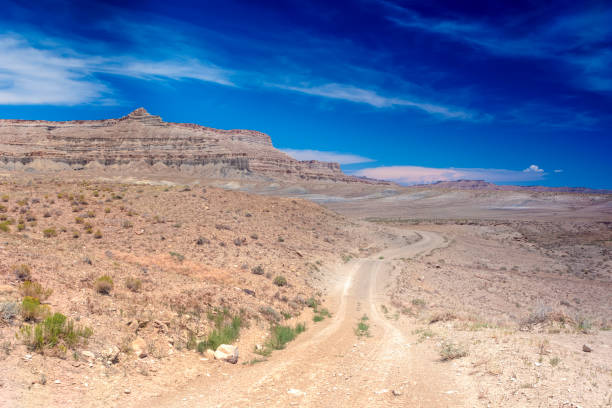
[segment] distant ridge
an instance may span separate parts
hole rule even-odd
[[[448,189],[467,190],[512,191],[552,192],[565,193],[590,194],[612,194],[612,190],[587,188],[583,187],[558,187],[536,186],[499,185],[494,184],[483,180],[468,180],[462,179],[454,181],[439,181],[429,184],[422,184],[410,186],[414,188],[425,188]]]
[[[0,120],[0,169],[14,171],[46,172],[57,171],[111,171],[127,174],[141,172],[152,173],[178,172],[194,176],[227,178],[238,177],[257,177],[293,180],[307,180],[391,185],[393,183],[351,176],[342,172],[338,163],[314,161],[299,161],[275,148],[267,134],[251,130],[221,130],[193,124],[164,122],[160,116],[151,115],[142,106],[122,118],[101,120],[52,121],[30,120]]]

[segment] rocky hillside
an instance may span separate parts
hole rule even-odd
[[[83,170],[104,170],[158,172],[172,171],[208,177],[247,176],[281,177],[285,179],[322,180],[367,183],[377,183],[376,181],[353,177],[344,174],[337,163],[313,161],[299,161],[274,148],[269,136],[260,132],[248,130],[221,130],[190,124],[164,122],[160,117],[149,114],[144,108],[139,108],[125,117],[118,119],[58,122],[21,120],[0,120],[0,169],[34,171]]]

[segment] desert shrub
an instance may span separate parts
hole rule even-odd
[[[199,245],[210,244],[210,240],[207,240],[209,239],[203,237],[199,237],[196,241],[196,244]]]
[[[170,251],[169,254],[178,261],[181,262],[183,262],[185,258],[185,256],[179,253]]]
[[[592,328],[592,322],[588,319],[584,317],[580,316],[577,316],[576,321],[576,328],[583,333],[588,333]]]
[[[39,299],[29,296],[23,298],[21,306],[21,313],[24,320],[28,321],[33,320],[37,320],[45,316],[48,312],[48,307],[44,305],[41,305]]]
[[[86,215],[89,218],[95,218],[96,216],[95,212],[93,211],[88,211]]]
[[[325,319],[324,318],[324,317],[318,314],[315,314],[313,317],[313,321],[315,322],[319,322]]]
[[[415,306],[420,307],[424,307],[426,304],[425,300],[419,298],[415,298],[411,300],[412,305]]]
[[[365,336],[370,336],[369,331],[369,325],[370,324],[366,323],[369,319],[367,315],[364,314],[359,321],[355,330],[355,334],[360,337]]]
[[[270,349],[277,350],[284,349],[287,343],[295,339],[297,335],[305,331],[306,327],[304,323],[299,323],[294,327],[287,326],[281,325],[272,326],[270,339],[266,342],[266,346]]]
[[[257,240],[258,238],[258,234],[254,233],[250,235],[250,238],[254,240]]]
[[[44,218],[48,218],[51,217],[51,213],[49,211],[45,211],[47,212],[44,212],[43,216]]]
[[[111,209],[108,207],[107,206],[104,210],[105,213],[107,214],[111,212]]]
[[[21,223],[18,223],[17,228],[18,231],[22,231],[25,230],[26,227],[24,223],[23,222],[19,222]]]
[[[236,246],[241,246],[245,244],[246,244],[246,238],[235,238],[234,241],[233,241]]]
[[[80,237],[80,232],[76,230],[73,230],[72,235],[73,239],[74,237],[75,239]]]
[[[58,349],[63,351],[74,348],[82,342],[84,343],[94,332],[89,328],[75,325],[73,321],[60,313],[56,313],[47,317],[41,322],[35,325],[24,325],[20,330],[20,337],[31,350],[35,350],[42,351],[46,348],[53,348],[58,347]]]
[[[0,319],[7,323],[11,322],[17,315],[19,312],[19,307],[18,303],[14,302],[2,302],[0,305]]]
[[[126,228],[131,228],[133,227],[133,223],[131,222],[132,221],[127,220],[123,221],[122,226],[122,227],[128,229]]]
[[[53,291],[52,289],[44,288],[41,284],[32,281],[26,280],[19,287],[20,294],[25,297],[30,297],[38,299],[43,301],[47,299],[51,295]]]
[[[0,223],[0,231],[6,232],[10,232],[10,225],[8,221],[5,221]]]
[[[99,229],[95,231],[94,238],[96,239],[100,239],[102,238],[102,234],[100,230]]]
[[[5,194],[1,196],[1,198],[3,202],[8,202],[9,200],[9,195]]]
[[[306,300],[306,305],[311,308],[315,309],[316,312],[317,305],[317,301],[312,297]]]
[[[17,279],[22,281],[31,280],[31,272],[30,267],[26,264],[19,264],[21,265],[17,265],[13,266],[13,270]]]
[[[217,230],[231,230],[231,227],[228,226],[223,224],[216,224],[215,227]]]
[[[142,284],[141,280],[137,278],[133,277],[127,277],[125,283],[127,288],[133,292],[137,292],[140,291]]]
[[[264,273],[264,269],[261,265],[257,265],[259,266],[254,267],[251,272],[256,275],[263,275]]]
[[[49,228],[44,230],[43,231],[43,235],[45,238],[49,238],[56,237],[57,235],[57,231],[53,228]]]
[[[278,237],[278,242],[284,242],[285,241],[283,237],[281,236]]]
[[[99,197],[99,192],[98,190],[94,190],[92,194],[94,197]]]
[[[467,350],[463,346],[457,345],[451,342],[443,342],[439,353],[442,361],[446,361],[463,357],[467,356]]]
[[[7,211],[7,207],[3,205],[0,205],[0,212],[4,213],[5,212]]]
[[[270,306],[260,306],[259,311],[262,315],[266,316],[266,317],[275,321],[279,321],[281,319],[281,315],[274,308]]]
[[[107,275],[103,275],[96,279],[94,286],[95,291],[101,294],[109,294],[113,288],[114,284],[112,279],[111,277]]]
[[[80,216],[76,216],[78,217],[75,217],[75,223],[79,224],[83,224],[84,222],[84,218]]]
[[[453,320],[457,318],[455,314],[451,312],[445,311],[447,312],[437,312],[432,315],[431,316],[429,320],[429,324],[432,324],[438,322],[444,322]]]
[[[281,276],[276,276],[273,281],[274,284],[280,287],[286,286],[287,285],[287,281],[285,277]]]
[[[234,316],[229,323],[226,323],[222,320],[216,322],[214,330],[207,336],[206,340],[199,342],[197,348],[199,352],[203,352],[207,349],[212,349],[214,350],[222,344],[231,344],[238,338],[242,324],[242,320],[240,316]]]

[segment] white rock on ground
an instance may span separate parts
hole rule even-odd
[[[236,364],[238,360],[238,347],[231,345],[221,344],[217,349],[214,354],[215,359],[222,360],[234,364]]]
[[[210,360],[214,360],[215,358],[215,351],[211,349],[207,349],[204,354],[207,359]]]
[[[147,356],[147,344],[142,338],[138,337],[131,343],[131,349],[135,352],[136,356],[142,358]]]

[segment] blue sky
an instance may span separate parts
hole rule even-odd
[[[270,134],[275,145],[297,158],[339,161],[347,173],[390,179],[407,184],[462,178],[483,179],[501,184],[565,185],[612,189],[612,7],[608,1],[562,2],[424,2],[382,0],[261,2],[257,1],[191,2],[143,1],[75,2],[43,1],[2,1],[0,20],[0,118],[63,120],[120,117],[141,105],[168,121],[197,123],[213,127],[255,129]]]

